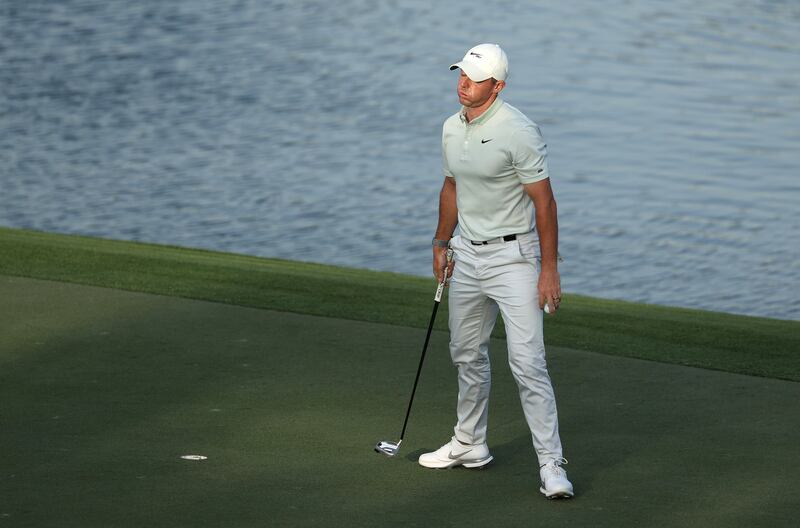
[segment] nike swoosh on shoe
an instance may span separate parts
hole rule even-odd
[[[460,453],[461,454],[454,455],[453,451],[451,450],[448,455],[448,458],[452,460],[456,460],[460,458],[469,453],[473,449],[469,449]]]

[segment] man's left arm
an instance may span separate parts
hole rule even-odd
[[[549,178],[523,185],[525,191],[534,203],[536,227],[539,237],[541,260],[541,268],[538,282],[539,304],[540,309],[547,303],[551,312],[554,313],[559,307],[561,296],[560,276],[558,269],[558,227],[557,206],[552,189]]]

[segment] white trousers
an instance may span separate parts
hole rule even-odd
[[[538,304],[538,240],[534,231],[517,237],[515,241],[476,245],[458,235],[451,240],[456,262],[449,290],[450,351],[452,360],[458,371],[457,423],[454,429],[456,438],[467,445],[486,442],[491,374],[489,351],[490,336],[499,310],[505,323],[509,364],[517,385],[524,414],[532,436],[533,444],[541,465],[563,456],[559,434],[556,402],[546,363],[543,335],[543,313]]]

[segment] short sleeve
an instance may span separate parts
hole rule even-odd
[[[512,156],[512,162],[521,183],[526,184],[533,183],[549,177],[547,158],[546,145],[537,125],[531,125],[518,130],[512,134],[510,149]]]
[[[443,174],[447,177],[453,178],[454,176],[450,170],[447,158],[447,151],[445,143],[445,135],[443,129],[442,138],[442,164]]]

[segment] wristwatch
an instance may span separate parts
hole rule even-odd
[[[434,238],[432,240],[432,245],[438,247],[442,248],[446,248],[450,245],[448,240],[442,240]]]

